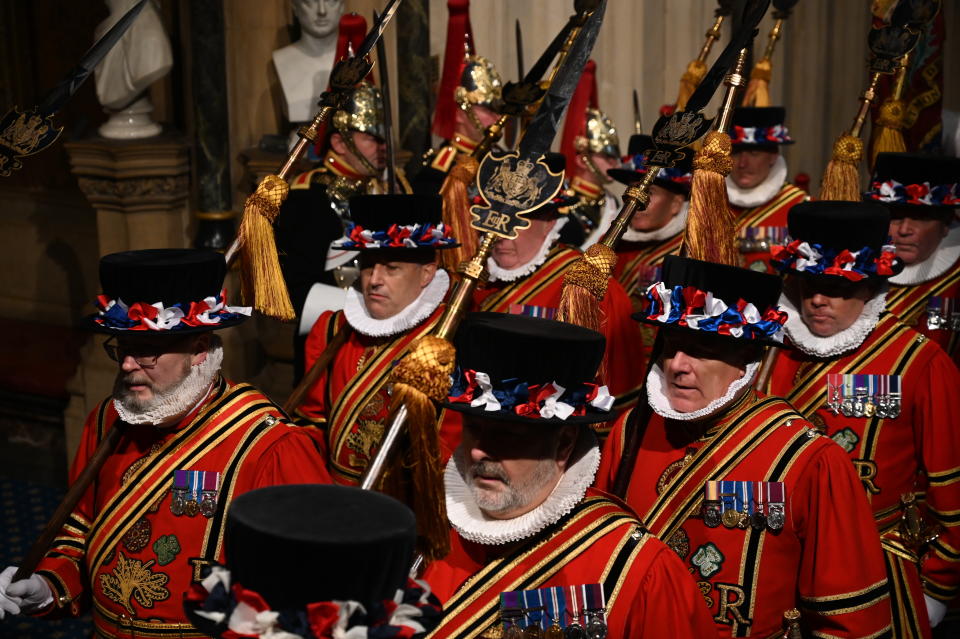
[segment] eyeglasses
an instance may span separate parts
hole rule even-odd
[[[157,353],[158,347],[151,348],[144,345],[134,348],[122,346],[114,341],[116,337],[111,337],[103,343],[103,347],[108,357],[115,362],[122,363],[126,356],[131,356],[140,368],[147,369],[155,367],[159,357],[164,351]]]

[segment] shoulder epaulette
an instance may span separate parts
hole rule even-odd
[[[325,167],[320,167],[297,175],[290,184],[290,190],[305,189],[309,189],[314,179],[315,174],[326,171]]]
[[[452,167],[457,155],[457,150],[451,145],[446,145],[437,151],[430,163],[430,167],[444,173],[448,172]]]

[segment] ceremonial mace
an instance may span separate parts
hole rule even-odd
[[[515,151],[492,150],[480,163],[476,180],[484,203],[471,207],[471,226],[483,234],[476,254],[463,266],[463,276],[434,333],[419,339],[391,373],[392,391],[392,420],[375,456],[366,469],[361,485],[365,489],[373,489],[383,477],[387,460],[399,454],[395,449],[403,432],[414,442],[424,440],[420,434],[429,433],[436,437],[436,412],[433,401],[444,401],[449,390],[455,355],[451,340],[471,301],[474,288],[486,276],[486,262],[495,241],[500,238],[513,238],[531,223],[525,216],[551,200],[562,186],[564,172],[552,173],[544,158],[554,138],[562,116],[594,45],[605,10],[607,0],[600,0],[595,10],[589,13],[539,107],[525,131]],[[435,473],[426,484],[417,484],[419,502],[414,508],[416,513],[427,512],[437,521],[425,521],[418,515],[418,524],[428,529],[433,525],[435,536],[425,533],[420,534],[429,544],[420,550],[427,559],[443,556],[447,551],[449,542],[444,504],[438,451],[419,449],[412,463],[417,469],[430,469]]]
[[[395,13],[401,0],[389,0],[387,6],[367,34],[353,58],[338,60],[330,74],[330,88],[322,94],[319,103],[321,107],[312,122],[298,130],[299,139],[277,174],[265,176],[254,193],[247,198],[242,221],[237,236],[224,255],[229,266],[240,252],[242,258],[241,279],[244,295],[255,309],[267,316],[286,321],[292,320],[295,316],[280,268],[272,226],[290,189],[286,180],[294,166],[309,144],[316,142],[322,124],[346,101],[351,91],[370,73],[373,64],[367,56],[380,39],[386,26]]]

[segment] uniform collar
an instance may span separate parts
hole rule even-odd
[[[663,391],[666,382],[664,373],[658,363],[652,366],[648,374],[646,387],[648,401],[651,407],[657,414],[666,419],[688,422],[700,420],[715,416],[728,410],[743,395],[737,396],[744,388],[753,383],[760,361],[748,363],[744,376],[732,382],[723,396],[712,401],[702,409],[686,413],[680,412],[673,409]]]
[[[485,545],[499,545],[527,539],[560,520],[582,501],[588,488],[593,484],[600,462],[600,453],[595,435],[588,427],[581,427],[579,440],[571,458],[576,460],[567,468],[554,489],[543,503],[533,510],[518,517],[507,520],[494,519],[487,516],[477,507],[472,494],[460,474],[453,457],[448,461],[444,475],[447,515],[451,524],[461,537],[469,541]]]
[[[364,303],[362,295],[355,287],[347,290],[344,315],[351,327],[359,333],[371,337],[383,337],[396,335],[412,329],[431,316],[445,297],[449,287],[450,279],[445,270],[438,268],[431,282],[424,288],[416,299],[394,316],[383,319],[376,319],[370,315]]]
[[[487,257],[487,266],[489,273],[489,282],[501,281],[506,282],[513,282],[531,274],[544,263],[551,248],[560,236],[560,230],[568,221],[569,217],[558,218],[554,226],[547,235],[536,255],[529,262],[512,269],[503,268],[497,265],[493,257]]]
[[[781,294],[779,302],[780,308],[788,314],[784,329],[792,344],[806,355],[823,358],[838,356],[859,347],[874,329],[882,312],[884,311],[887,287],[885,283],[880,291],[866,303],[858,319],[849,327],[830,337],[820,337],[813,334],[803,321],[800,312],[787,295]]]
[[[336,175],[353,180],[365,180],[370,177],[358,172],[341,156],[331,149],[329,149],[324,158],[323,165]]]
[[[669,239],[684,231],[689,209],[689,202],[684,200],[680,212],[672,218],[667,224],[660,228],[655,230],[646,232],[642,231],[636,231],[628,226],[621,239],[627,242],[648,242],[661,241]]]
[[[776,161],[766,179],[755,187],[748,189],[743,189],[737,186],[730,175],[726,176],[725,181],[727,188],[728,200],[732,205],[744,208],[751,208],[763,205],[771,201],[782,188],[786,181],[787,173],[787,166],[784,157],[778,154]]]
[[[596,201],[605,195],[605,191],[603,187],[575,175],[570,184],[570,188],[576,193],[592,201]]]
[[[477,147],[479,143],[464,135],[459,133],[454,135],[451,141],[451,145],[458,151],[463,153],[472,154]]]
[[[905,266],[902,272],[889,279],[890,283],[902,286],[909,286],[923,283],[938,278],[946,273],[960,258],[960,224],[951,224],[947,236],[943,238],[940,244],[930,257],[923,261],[915,264]]]

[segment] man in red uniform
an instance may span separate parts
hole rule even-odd
[[[551,627],[567,636],[654,637],[705,637],[714,632],[695,585],[675,556],[618,503],[591,487],[599,461],[596,437],[587,424],[607,419],[612,400],[605,388],[592,384],[605,349],[602,335],[574,325],[536,318],[485,313],[469,315],[456,336],[458,366],[447,407],[464,415],[464,439],[445,469],[446,508],[451,526],[451,553],[428,567],[423,577],[444,604],[444,619],[429,637],[452,638],[499,636],[540,636]]]
[[[444,311],[450,278],[436,263],[436,251],[457,246],[441,222],[441,200],[437,195],[379,195],[354,197],[350,203],[353,220],[345,237],[333,245],[339,249],[360,251],[360,287],[347,290],[344,310],[324,312],[313,326],[305,343],[305,362],[308,370],[327,348],[336,348],[327,370],[322,373],[297,411],[322,428],[328,458],[327,466],[336,483],[358,484],[383,435],[391,404],[385,383],[395,362],[402,359],[416,339],[434,330]],[[448,454],[458,442],[458,420],[454,420],[441,432]],[[330,346],[335,333],[348,331],[345,343]]]
[[[769,637],[781,629],[785,613],[795,608],[802,612],[802,626],[815,636],[880,637],[890,630],[890,604],[879,541],[872,529],[869,507],[843,449],[819,433],[782,398],[761,396],[751,388],[765,345],[779,346],[784,316],[776,306],[781,284],[774,275],[668,255],[663,262],[663,280],[650,288],[648,306],[636,317],[661,325],[663,348],[645,383],[650,409],[638,407],[618,422],[606,443],[597,487],[625,486],[626,501],[641,516],[649,530],[674,549],[696,579],[718,630],[722,637]]]
[[[577,198],[577,206],[570,209],[571,220],[564,229],[564,238],[571,244],[584,249],[598,242],[616,217],[622,205],[620,199],[605,188],[611,181],[606,170],[619,166],[621,156],[617,129],[611,118],[599,108],[596,75],[596,62],[588,59],[569,105],[561,142],[560,151],[565,156],[568,169],[569,187],[568,192]]]
[[[804,191],[787,182],[787,165],[780,151],[780,146],[794,144],[785,125],[785,109],[781,107],[740,107],[734,111],[730,133],[733,153],[733,169],[726,179],[728,199],[737,217],[737,229],[739,236],[739,248],[743,258],[743,265],[754,270],[773,272],[769,267],[770,246],[782,243],[786,233],[787,213],[795,204],[809,199]]]
[[[474,294],[475,310],[531,315],[539,317],[554,318],[559,305],[565,272],[582,255],[579,251],[558,241],[563,227],[571,222],[552,201],[526,218],[530,219],[530,227],[520,231],[516,240],[498,239],[486,264],[490,274],[488,282],[477,287]],[[606,382],[617,399],[617,408],[629,406],[637,400],[638,383],[644,364],[641,334],[634,323],[629,320],[631,303],[622,286],[611,276],[606,294],[600,305],[603,319],[602,330],[611,349],[616,348],[616,358],[608,351],[605,364]]]
[[[960,202],[960,158],[901,153],[880,153],[878,157],[868,198],[886,205],[891,214],[890,233],[898,258],[906,264],[904,270],[890,279],[890,290],[887,296],[887,309],[902,321],[941,346],[956,362],[960,362],[960,225],[955,221],[954,213]]]
[[[95,329],[112,335],[104,347],[119,366],[113,396],[100,404],[88,417],[70,477],[75,482],[107,431],[122,428],[118,446],[107,459],[32,577],[11,584],[12,566],[0,576],[0,605],[7,613],[78,615],[92,604],[97,637],[153,636],[166,633],[180,637],[200,637],[183,615],[182,597],[199,578],[201,568],[219,560],[226,513],[233,497],[265,485],[330,481],[313,438],[286,423],[280,409],[250,385],[230,383],[221,377],[222,346],[211,331],[239,324],[250,309],[229,307],[221,285],[227,268],[222,256],[212,251],[162,249],[110,254],[101,260],[100,275],[104,293],[96,299],[100,311],[89,320]]]
[[[785,330],[797,351],[780,351],[773,369],[769,392],[782,395],[848,452],[866,491],[883,544],[894,606],[894,635],[900,637],[930,637],[928,614],[935,625],[947,601],[960,592],[960,461],[960,374],[941,348],[885,311],[885,280],[901,269],[892,246],[885,245],[890,221],[888,212],[879,204],[823,201],[800,204],[790,212],[789,228],[793,243],[774,250],[775,264],[789,274],[782,302],[790,314]]]
[[[650,190],[650,201],[645,209],[635,213],[628,227],[615,248],[618,259],[614,274],[638,308],[644,303],[646,290],[650,284],[660,280],[660,265],[666,255],[679,253],[688,212],[688,201],[690,189],[692,162],[690,158],[686,158],[673,168],[661,169]],[[641,180],[645,174],[644,153],[653,147],[652,137],[639,134],[631,136],[628,149],[628,158],[622,167],[608,170],[610,177],[628,186]],[[656,329],[643,324],[644,345],[648,355]]]

